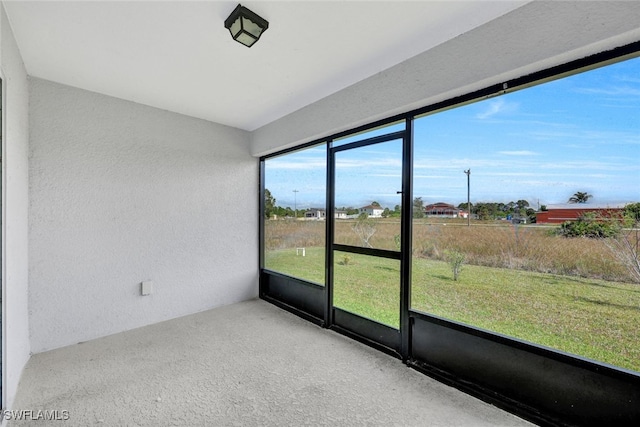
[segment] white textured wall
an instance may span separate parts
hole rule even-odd
[[[339,132],[451,98],[595,53],[640,40],[640,1],[534,1],[493,21],[297,111],[254,131],[252,135],[252,154],[262,155]]]
[[[28,279],[28,88],[26,72],[3,6],[0,6],[0,66],[4,80],[3,95],[3,119],[2,182],[3,186],[2,205],[4,216],[2,225],[3,245],[2,250],[6,261],[2,267],[2,361],[3,365],[2,388],[2,407],[11,407],[22,371],[29,358]]]
[[[258,289],[258,232],[257,219],[258,161],[249,154],[249,135],[244,131],[33,78],[30,82],[30,166],[29,299],[31,346],[34,353],[255,297]],[[146,280],[154,281],[154,294],[141,297],[139,283]]]

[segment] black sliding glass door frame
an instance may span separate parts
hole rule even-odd
[[[387,352],[393,353],[404,360],[409,356],[409,323],[411,260],[411,160],[411,120],[405,120],[405,130],[369,138],[343,145],[334,146],[330,141],[327,153],[327,183],[326,272],[326,285],[325,322],[326,326],[335,329]],[[398,154],[402,164],[401,188],[396,192],[400,195],[401,216],[400,233],[401,239],[399,251],[341,244],[335,241],[336,218],[333,214],[336,210],[336,157],[341,153],[366,147],[370,147],[395,140],[401,140],[402,152]],[[399,302],[398,306],[399,324],[398,329],[352,313],[341,309],[334,304],[335,266],[335,251],[396,260],[400,263],[399,286]]]

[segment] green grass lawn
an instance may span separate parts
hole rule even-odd
[[[638,323],[640,312],[640,286],[622,283],[509,269],[465,265],[458,281],[453,281],[450,265],[444,262],[416,258],[413,263],[412,294],[412,308],[439,316],[628,369],[640,371],[640,330]],[[336,306],[392,326],[398,326],[399,288],[399,261],[351,254],[336,254],[334,301]],[[267,252],[266,268],[322,284],[324,280],[324,248],[307,248],[305,257],[297,256],[292,249]],[[351,258],[345,263],[342,255],[346,255]]]
[[[348,253],[336,252],[335,256],[334,281],[334,305],[340,308],[396,328],[399,328],[400,286],[400,261],[388,259]],[[345,257],[348,257],[348,262],[345,262]]]
[[[295,249],[286,249],[266,251],[265,258],[265,268],[322,285],[325,283],[325,247],[306,247],[304,256],[299,252],[297,255]]]

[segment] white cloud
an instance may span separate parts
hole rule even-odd
[[[494,116],[501,113],[507,112],[511,112],[517,110],[518,104],[511,102],[507,102],[503,99],[498,99],[488,104],[488,108],[483,112],[476,114],[476,118],[481,119],[486,119]]]
[[[617,171],[634,170],[635,166],[634,165],[595,161],[584,160],[582,161],[567,161],[543,163],[538,165],[539,169],[552,169],[556,170],[558,169],[568,171],[582,170],[587,171]]]
[[[584,88],[578,89],[575,91],[579,93],[590,94],[598,94],[612,96],[640,96],[640,89],[628,86],[611,86],[607,88]]]
[[[341,158],[336,159],[336,169],[356,168],[365,170],[369,169],[392,168],[400,171],[402,167],[402,163],[401,159],[368,159],[363,157],[363,158],[348,159],[344,158],[340,159]]]
[[[381,173],[379,174],[366,174],[366,176],[373,177],[386,177],[397,178],[401,178],[401,174],[400,173],[394,174],[390,173],[386,173],[386,174]]]
[[[533,156],[540,155],[537,153],[532,151],[526,150],[520,150],[518,151],[499,151],[498,154],[513,156]]]
[[[292,160],[293,161],[283,160],[273,160],[267,161],[267,167],[269,171],[278,170],[304,170],[326,168],[326,161],[323,159],[313,159],[311,160],[298,161]]]
[[[640,135],[634,131],[623,131],[591,130],[587,129],[585,130],[577,130],[573,132],[556,131],[548,130],[540,130],[528,133],[531,138],[537,140],[562,140],[566,141],[567,139],[582,140],[582,144],[590,143],[613,144],[619,145],[622,144],[631,144],[633,145],[640,144]],[[578,144],[564,143],[565,147],[585,148],[579,141]]]

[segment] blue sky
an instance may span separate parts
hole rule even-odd
[[[463,170],[470,169],[471,202],[507,202],[525,199],[533,206],[564,203],[577,191],[587,192],[593,196],[589,203],[607,205],[640,201],[640,57],[540,85],[416,119],[414,138],[414,197],[422,197],[425,204],[442,201],[457,205],[467,200],[467,177]],[[401,158],[399,141],[337,153],[337,206],[363,206],[374,200],[391,208],[399,202]],[[325,197],[325,148],[314,148],[267,160],[266,186],[272,193],[278,205],[302,208],[323,206]]]

